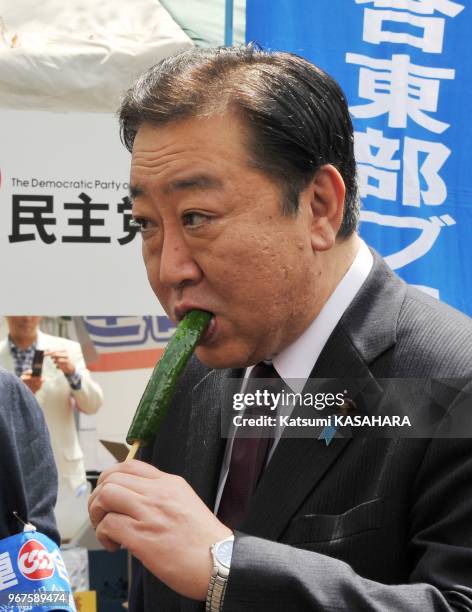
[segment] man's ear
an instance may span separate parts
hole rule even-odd
[[[314,251],[325,251],[330,249],[334,244],[343,219],[345,192],[345,184],[339,172],[334,166],[327,164],[319,169],[310,183],[304,191],[304,195],[309,198],[311,213],[311,243]]]

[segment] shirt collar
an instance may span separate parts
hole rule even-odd
[[[28,347],[24,349],[22,349],[15,344],[10,335],[8,335],[8,342],[10,350],[10,352],[14,353],[25,352],[30,352],[36,350],[38,341],[37,339]]]
[[[301,391],[306,380],[310,375],[326,343],[339,321],[366,279],[370,272],[373,264],[373,257],[365,242],[359,238],[360,245],[354,261],[317,316],[303,333],[292,343],[273,358],[273,365],[282,379],[295,391]]]

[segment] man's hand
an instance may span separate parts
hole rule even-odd
[[[51,358],[54,362],[57,368],[61,370],[65,375],[70,375],[74,374],[75,370],[75,365],[71,360],[66,350],[57,350],[55,351],[45,351],[45,357],[47,356]]]
[[[206,598],[212,571],[210,548],[212,544],[231,535],[232,531],[218,520],[184,479],[161,471],[141,461],[134,460],[114,466],[101,474],[96,487],[89,500],[89,514],[99,540],[108,551],[115,551],[121,546],[127,548],[153,574],[175,591],[187,597],[202,601]]]
[[[43,383],[45,379],[40,376],[32,376],[32,370],[27,370],[21,374],[21,379],[29,388],[33,394],[37,394]]]

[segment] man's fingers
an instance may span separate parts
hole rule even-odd
[[[157,478],[165,474],[165,473],[150,465],[142,461],[134,459],[126,462],[116,464],[102,473],[97,481],[97,485],[103,482],[113,473],[117,472],[131,474],[145,478]]]
[[[57,368],[64,372],[66,374],[73,373],[75,367],[68,354],[67,351],[46,351],[44,355],[51,358]]]
[[[91,513],[92,505],[96,504],[103,507],[102,495],[108,495],[110,488],[108,485],[114,485],[132,491],[136,494],[146,496],[149,492],[149,486],[150,480],[147,478],[143,478],[135,475],[119,473],[116,472],[109,475],[105,481],[97,485],[95,489],[90,496],[88,501],[89,513]],[[112,499],[107,499],[105,503],[112,504]],[[97,524],[98,520],[95,523],[92,519],[92,523]]]
[[[45,351],[45,356],[49,357],[56,363],[68,361],[69,359],[68,353],[65,351]]]
[[[96,536],[106,550],[113,552],[117,550],[122,546],[128,549],[130,541],[130,534],[134,532],[136,528],[136,521],[128,516],[117,513],[109,513],[100,523],[96,529]]]
[[[102,483],[98,484],[93,493],[93,495],[98,495],[102,489],[103,486],[107,484],[114,484],[118,485],[142,495],[146,495],[153,486],[152,480],[156,480],[156,478],[152,479],[134,474],[119,472],[112,472]]]
[[[89,505],[89,515],[93,526],[96,528],[108,513],[117,513],[132,517],[140,520],[140,509],[142,506],[142,496],[139,494],[115,483],[107,482],[100,486],[100,489],[90,498]]]

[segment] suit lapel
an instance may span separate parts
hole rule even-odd
[[[236,379],[240,378],[242,370],[211,370],[194,388],[192,394],[192,408],[189,423],[189,433],[187,440],[185,463],[185,478],[211,510],[213,509],[226,442],[221,433],[222,414],[227,413],[228,408],[232,403],[232,396]]]
[[[42,370],[43,376],[50,381],[52,378],[57,377],[60,372],[56,367],[54,363],[50,357],[45,357],[43,363]],[[47,350],[55,350],[56,347],[52,344],[50,340],[50,336],[38,330],[37,343],[37,349],[46,351]]]
[[[351,442],[350,431],[342,431],[343,438],[334,438],[328,446],[323,439],[318,439],[319,430],[315,430],[314,437],[289,437],[292,431],[287,427],[259,484],[250,506],[248,516],[239,527],[241,531],[274,540],[279,539],[290,520],[304,500],[314,489]],[[312,378],[325,379],[317,389],[329,388],[335,373],[337,379],[348,379],[346,386],[352,389],[357,379],[370,382],[370,397],[380,397],[381,389],[344,334],[340,331],[330,341],[337,344],[341,358],[335,363],[330,360],[331,351],[326,352],[312,374]],[[293,413],[294,418],[302,411],[296,408]],[[336,388],[339,392],[339,381]]]
[[[351,385],[350,394],[355,397],[360,390],[368,391],[370,413],[379,404],[383,391],[368,367],[370,362],[396,342],[395,332],[398,316],[405,292],[405,285],[392,273],[374,252],[374,266],[367,280],[330,337],[311,374],[311,378],[349,381],[346,386]],[[309,438],[290,438],[287,427],[280,441],[252,499],[247,517],[237,529],[244,532],[273,540],[278,540],[296,511],[352,441],[352,437],[335,438],[327,447],[324,440]]]

